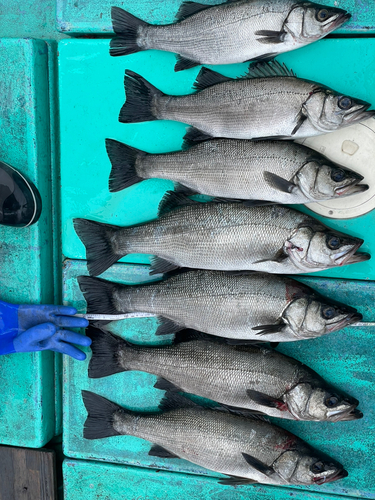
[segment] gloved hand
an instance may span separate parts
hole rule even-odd
[[[91,344],[91,339],[64,328],[79,328],[88,326],[87,319],[72,317],[77,312],[75,308],[63,306],[45,305],[14,305],[0,301],[0,354],[7,354],[15,352],[31,352],[45,350],[51,350],[69,355],[78,360],[84,360],[87,355],[72,345],[73,343],[82,346],[87,346]]]

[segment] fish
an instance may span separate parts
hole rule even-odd
[[[183,146],[186,150],[164,154],[150,154],[112,139],[106,139],[106,147],[112,166],[109,181],[109,191],[116,192],[146,179],[153,178],[168,179],[174,182],[176,190],[191,194],[202,194],[221,198],[271,201],[283,204],[303,204],[339,198],[366,191],[369,187],[365,184],[360,184],[364,177],[354,171],[332,162],[319,153],[297,143],[285,141],[255,141],[228,139],[215,139]]]
[[[119,121],[123,123],[132,123],[156,120],[171,120],[185,123],[191,126],[185,136],[187,140],[198,141],[214,138],[253,139],[258,138],[297,139],[315,136],[331,132],[367,119],[375,115],[375,110],[366,111],[371,105],[364,101],[339,93],[319,83],[297,78],[295,74],[277,61],[250,64],[248,71],[243,78],[231,78],[204,67],[200,71],[194,84],[195,93],[189,95],[179,96],[166,95],[138,74],[128,69],[125,72],[125,83],[126,101],[119,113]]]
[[[202,203],[192,200],[181,193],[167,192],[159,206],[159,219],[138,225],[125,228],[79,218],[73,220],[75,230],[85,246],[89,272],[92,276],[100,274],[128,253],[154,254],[150,270],[151,274],[163,273],[183,267],[232,271],[239,270],[252,270],[283,274],[315,272],[340,266],[366,261],[371,257],[364,253],[356,253],[364,241],[329,228],[311,216],[283,205],[246,206],[246,202],[216,202]]]
[[[290,278],[264,273],[231,273],[220,271],[188,270],[171,276],[160,282],[155,282],[138,286],[128,286],[88,276],[79,276],[77,281],[87,303],[87,313],[116,314],[132,312],[142,312],[157,316],[157,326],[156,335],[163,335],[175,333],[185,328],[189,328],[219,337],[270,342],[288,342],[318,337],[341,329],[362,319],[362,315],[355,309],[319,295],[312,289]]]
[[[338,422],[359,419],[364,416],[357,408],[359,401],[342,393],[327,383],[316,373],[305,365],[294,359],[269,348],[258,345],[229,345],[225,339],[193,331],[185,330],[178,333],[173,340],[173,345],[152,347],[135,345],[109,332],[90,326],[85,333],[92,341],[92,356],[89,364],[88,373],[89,378],[99,378],[130,370],[147,372],[159,376],[154,387],[158,389],[180,391],[197,395],[226,405],[253,410],[275,417],[294,420]]]
[[[83,437],[88,440],[99,439],[114,436],[129,435],[138,437],[153,443],[148,455],[165,458],[182,458],[213,471],[230,476],[219,480],[220,483],[233,485],[259,483],[278,485],[319,485],[345,478],[348,474],[341,464],[312,448],[305,442],[289,432],[249,413],[238,413],[218,405],[215,409],[203,407],[181,395],[168,391],[159,405],[160,412],[139,412],[126,409],[97,394],[87,391],[82,391],[82,396],[88,415],[84,425]]]
[[[178,53],[175,71],[179,71],[203,64],[229,64],[272,57],[278,54],[303,47],[324,37],[347,22],[352,17],[347,11],[310,2],[300,2],[293,0],[274,0],[270,1],[256,0],[239,0],[217,5],[204,5],[193,2],[183,2],[176,16],[176,23],[167,25],[150,25],[118,7],[112,7],[111,12],[113,29],[117,35],[110,43],[110,54],[114,57],[151,49],[155,49]]]

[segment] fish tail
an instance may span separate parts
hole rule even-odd
[[[138,158],[147,154],[147,153],[117,141],[110,139],[106,139],[106,149],[112,165],[112,168],[109,179],[109,190],[112,192],[116,192],[124,189],[143,180],[143,178],[138,175],[136,169],[136,162]]]
[[[123,350],[132,345],[119,337],[114,335],[107,331],[103,331],[97,328],[90,326],[86,329],[86,334],[92,341],[91,347],[92,355],[88,369],[88,374],[89,378],[99,378],[126,371],[126,369],[121,366],[118,354],[120,349]]]
[[[148,26],[148,24],[122,9],[118,7],[112,7],[111,13],[113,29],[117,36],[110,41],[110,56],[120,56],[135,53],[145,49],[138,45],[137,39],[139,34],[139,28]]]
[[[115,291],[119,286],[117,283],[113,283],[100,278],[96,278],[88,276],[78,276],[78,281],[81,292],[82,292],[87,303],[87,313],[100,314],[119,314],[127,311],[119,311],[116,307],[113,300],[113,295]]]
[[[83,390],[82,395],[83,401],[87,410],[88,416],[84,425],[84,430],[83,434],[85,439],[97,439],[119,435],[121,434],[114,429],[114,416],[116,412],[125,411],[118,405],[108,400],[107,399],[92,392]]]
[[[124,256],[127,252],[120,255],[113,250],[112,239],[116,232],[122,228],[116,226],[79,218],[75,218],[73,222],[77,234],[85,246],[86,248],[86,253],[87,265],[90,275],[96,276],[102,273]]]
[[[152,121],[158,119],[156,115],[155,98],[162,97],[164,94],[140,75],[130,70],[126,70],[124,82],[126,95],[126,101],[121,110],[119,116],[119,121],[123,123],[132,123],[148,121]]]

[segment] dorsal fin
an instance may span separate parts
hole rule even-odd
[[[287,68],[285,64],[280,64],[277,60],[273,60],[268,62],[256,62],[249,65],[248,71],[244,77],[250,79],[255,78],[259,78],[286,77],[296,77],[296,74],[291,70]]]
[[[207,9],[213,7],[213,5],[202,4],[194,2],[188,1],[182,3],[175,17],[177,21],[181,21],[197,13]]]
[[[159,217],[168,212],[172,210],[182,206],[195,205],[200,202],[191,199],[187,196],[185,194],[173,191],[167,191],[161,200],[159,204],[158,211],[158,215]]]
[[[193,88],[198,91],[201,91],[209,87],[217,84],[235,80],[235,79],[223,75],[207,68],[203,67],[198,74],[194,83]]]

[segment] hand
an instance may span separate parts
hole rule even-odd
[[[58,319],[54,323],[43,323],[33,327],[25,331],[16,337],[13,341],[14,348],[16,352],[32,352],[46,350],[50,350],[68,355],[78,360],[82,360],[86,359],[86,354],[71,344],[76,344],[82,346],[89,346],[91,343],[91,339],[83,335],[67,330],[58,327],[60,326],[81,327],[87,326],[88,321],[82,318],[68,318],[73,321],[62,320]],[[55,306],[46,306],[50,308]],[[68,308],[72,310],[75,308]]]
[[[86,319],[73,317],[77,312],[74,307],[49,305],[20,305],[18,308],[18,327],[20,331],[29,329],[35,326],[45,323],[52,323],[57,326],[64,328],[83,328],[89,325]]]

